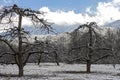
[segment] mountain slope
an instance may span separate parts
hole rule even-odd
[[[114,21],[103,26],[107,27],[120,28],[120,20],[115,20],[117,21]]]

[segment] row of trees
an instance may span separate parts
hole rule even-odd
[[[13,6],[4,7],[2,11],[0,13],[0,24],[5,27],[9,26],[9,28],[5,28],[3,32],[0,35],[0,44],[1,42],[0,48],[1,54],[0,52],[0,57],[4,57],[3,56],[7,57],[11,57],[10,59],[15,62],[12,62],[16,64],[17,64],[19,71],[19,77],[23,76],[24,67],[28,61],[31,55],[35,55],[36,54],[37,56],[38,64],[41,62],[41,58],[45,55],[51,56],[57,64],[58,65],[59,65],[59,61],[57,60],[64,61],[68,61],[69,63],[76,62],[86,63],[86,70],[87,72],[91,72],[91,70],[90,69],[92,64],[97,62],[105,58],[112,58],[113,62],[111,63],[116,63],[116,61],[114,60],[118,59],[119,61],[119,49],[120,45],[119,44],[120,34],[120,29],[119,29],[114,32],[109,29],[107,30],[106,34],[102,35],[99,33],[97,33],[101,30],[95,22],[93,22],[81,25],[71,33],[68,33],[69,36],[70,34],[70,42],[64,45],[63,45],[61,40],[60,44],[49,40],[43,41],[38,40],[36,36],[34,42],[29,41],[30,34],[29,31],[25,31],[24,28],[23,26],[22,28],[22,23],[23,17],[28,18],[33,22],[34,26],[41,27],[38,29],[43,29],[43,30],[48,32],[53,30],[52,29],[51,24],[42,18],[40,17],[45,13],[43,12],[37,11],[26,8],[28,9],[25,9],[21,8],[14,4]],[[17,20],[14,21],[14,18],[17,17]],[[7,48],[6,49],[6,50],[3,49]],[[69,46],[64,46],[67,45]]]

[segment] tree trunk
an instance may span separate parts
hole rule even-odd
[[[19,77],[22,77],[23,75],[23,61],[22,56],[23,58],[22,51],[22,37],[21,30],[22,20],[22,16],[23,15],[19,14],[19,18],[18,27],[18,61],[19,73]]]
[[[55,61],[57,64],[57,66],[59,66],[59,62],[58,55],[56,52],[57,51],[54,51],[55,57]]]
[[[56,60],[57,66],[59,66],[60,65],[58,60]]]
[[[24,71],[23,68],[24,68],[21,64],[19,67],[19,72],[18,76],[21,77],[24,75]]]
[[[87,70],[87,73],[90,73],[91,71],[91,57],[93,52],[92,47],[93,47],[92,38],[93,37],[92,34],[92,29],[93,28],[89,27],[89,35],[90,33],[89,40],[89,49],[88,58],[86,66]]]
[[[86,69],[87,67],[87,73],[90,73],[91,71],[91,64],[90,60],[87,60]]]
[[[38,66],[40,64],[42,56],[42,52],[39,56],[38,62]]]

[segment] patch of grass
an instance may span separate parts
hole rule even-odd
[[[93,71],[89,73],[85,71],[60,71],[56,72],[59,73],[72,74],[112,74],[108,72],[103,72]]]
[[[79,80],[77,79],[62,79],[65,80]]]
[[[18,77],[18,75],[16,74],[4,74],[0,73],[0,77]]]
[[[36,78],[49,77],[56,77],[56,75],[43,75],[35,74],[31,74],[29,75],[24,75],[23,77]],[[18,77],[18,74],[1,74],[0,72],[0,77]]]
[[[120,73],[116,73],[118,74],[116,74],[112,76],[120,76]]]
[[[56,73],[60,73],[73,74],[78,74],[83,73],[81,74],[86,73],[88,72],[84,71],[59,71]],[[91,73],[93,73],[92,71]]]

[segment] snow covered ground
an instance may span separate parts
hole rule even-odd
[[[86,68],[84,64],[68,64],[60,63],[60,66],[56,66],[56,64],[54,63],[41,63],[40,65],[32,64],[27,64],[24,69],[24,75],[26,76],[19,78],[15,76],[18,72],[17,66],[15,65],[0,65],[0,75],[3,75],[1,76],[0,76],[0,80],[120,80],[120,65],[116,65],[116,68],[113,68],[113,66],[109,64],[110,65],[102,65],[96,64],[92,65],[91,69],[92,71],[92,73],[85,73],[83,72],[87,69]],[[10,76],[10,75],[15,75],[11,77]],[[8,76],[5,76],[6,75]]]

